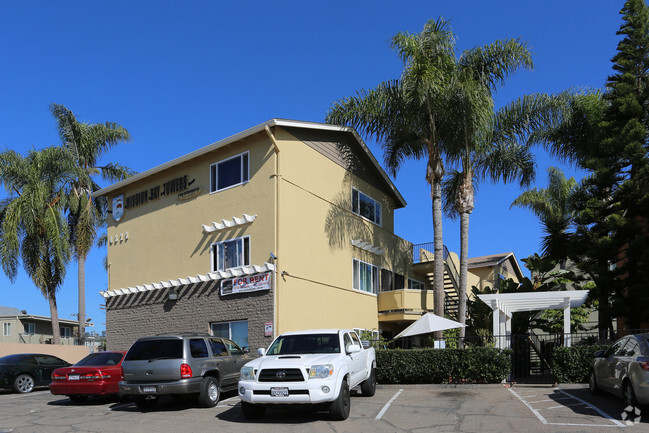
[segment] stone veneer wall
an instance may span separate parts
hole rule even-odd
[[[255,352],[258,347],[268,347],[273,337],[264,337],[264,322],[273,322],[273,289],[247,293],[221,296],[219,280],[177,287],[178,301],[168,301],[169,288],[112,297],[106,299],[106,318],[107,350],[128,350],[134,341],[141,337],[165,333],[189,332],[210,333],[210,323],[244,320],[248,320],[249,346],[251,352]]]

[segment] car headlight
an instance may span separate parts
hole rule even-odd
[[[318,379],[327,378],[332,375],[334,370],[333,365],[329,364],[323,365],[314,365],[310,367],[309,374],[309,380],[314,378]]]
[[[253,367],[247,367],[245,366],[241,368],[240,373],[240,380],[254,380],[254,371]]]

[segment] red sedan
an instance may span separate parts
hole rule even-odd
[[[59,368],[53,371],[51,384],[49,385],[51,393],[55,395],[66,395],[74,402],[83,402],[90,396],[118,394],[118,382],[123,379],[121,365],[126,352],[112,352],[108,351],[94,353],[89,355],[70,367]]]

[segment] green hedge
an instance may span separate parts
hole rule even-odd
[[[511,361],[511,350],[501,350],[489,347],[476,347],[463,349],[382,349],[376,351],[377,363],[377,381],[382,384],[447,383],[498,383],[509,376]]]
[[[552,371],[558,383],[587,383],[591,364],[595,352],[609,348],[605,345],[591,345],[589,346],[557,347],[553,350],[552,361]]]

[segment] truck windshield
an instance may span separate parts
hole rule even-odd
[[[279,337],[271,346],[267,354],[272,355],[307,354],[308,353],[340,353],[340,346],[338,334],[311,334],[309,335],[288,335]]]

